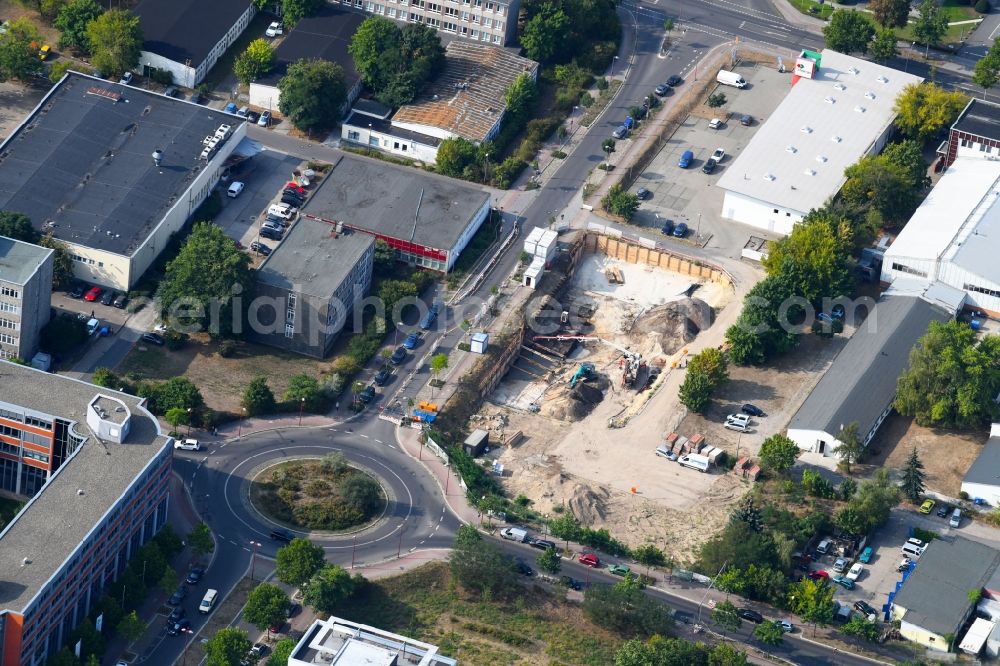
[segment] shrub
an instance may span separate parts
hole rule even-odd
[[[596,87],[600,90],[604,90],[608,89],[609,85],[607,78],[602,76],[597,79],[596,83]]]
[[[332,373],[345,377],[350,377],[360,372],[362,366],[357,359],[349,355],[338,357],[331,365],[330,369]]]
[[[174,84],[173,75],[170,70],[156,68],[151,70],[149,77],[155,82],[167,86]]]
[[[594,98],[587,92],[583,92],[580,97],[579,102],[580,105],[586,108],[588,108],[592,106],[594,102]]]
[[[526,166],[526,162],[521,160],[514,156],[510,156],[496,167],[493,174],[493,182],[494,186],[500,189],[508,189],[512,183]]]
[[[991,6],[988,0],[978,0],[976,3],[974,8],[977,13],[984,14],[989,13]]]
[[[218,347],[218,352],[221,357],[226,358],[232,357],[236,349],[236,343],[232,340],[223,340]]]
[[[970,496],[969,495],[966,491],[960,491],[959,495],[959,499],[965,501],[969,500]]]
[[[721,93],[715,93],[710,96],[707,101],[707,105],[711,108],[715,108],[720,107],[726,103],[727,99],[725,95]]]

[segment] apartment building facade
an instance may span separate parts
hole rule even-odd
[[[502,46],[510,44],[516,37],[520,0],[501,2],[497,0],[341,0],[341,4],[359,9],[367,13],[386,17],[401,22],[424,23],[444,33],[471,40]]]
[[[0,359],[18,358],[29,361],[37,350],[42,328],[49,322],[53,273],[53,250],[0,236]]]

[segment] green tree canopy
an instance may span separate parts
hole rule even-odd
[[[266,663],[266,666],[287,666],[290,657],[297,643],[295,639],[291,638],[283,638],[274,645],[271,653]]]
[[[372,16],[364,21],[353,36],[349,49],[357,70],[366,86],[374,91],[378,100],[384,104],[395,107],[411,102],[422,85],[440,71],[444,63],[444,50],[434,29],[424,24],[410,23],[401,28],[393,21],[384,17]]]
[[[45,68],[38,55],[38,45],[41,41],[40,32],[26,17],[21,17],[10,22],[6,31],[0,37],[0,80],[18,79],[24,81]]]
[[[607,585],[597,584],[590,586],[586,589],[582,608],[585,616],[591,621],[600,626],[618,632],[649,636],[670,628],[673,623],[670,609],[660,601],[647,595],[637,586]]]
[[[880,27],[876,29],[876,34],[869,46],[869,51],[871,58],[877,62],[884,62],[898,55],[897,44],[898,38],[893,29]]]
[[[888,222],[902,222],[907,220],[919,201],[919,196],[926,183],[923,173],[915,179],[915,165],[911,163],[901,163],[899,159],[913,157],[907,147],[897,149],[890,144],[882,154],[865,156],[845,170],[846,181],[841,190],[840,202],[856,217],[864,217],[870,209],[876,211],[882,219]]]
[[[30,218],[23,214],[11,211],[0,211],[0,236],[4,236],[12,239],[34,244],[38,244],[40,237],[39,231],[35,230],[31,222]]]
[[[730,523],[718,534],[702,545],[695,566],[696,570],[706,575],[715,575],[724,565],[744,569],[748,568],[751,564],[775,568],[779,565],[773,539],[769,534],[755,530],[751,525],[744,521],[736,521]]]
[[[450,559],[450,566],[453,578],[463,587],[471,591],[495,592],[508,591],[515,587],[515,576],[512,560],[493,543],[483,540],[477,530],[472,525],[463,525],[458,532]]]
[[[282,17],[285,24],[290,27],[295,25],[300,20],[317,14],[324,5],[324,0],[282,0]]]
[[[818,307],[823,297],[838,297],[850,294],[853,287],[853,271],[854,263],[851,257],[851,246],[838,232],[833,220],[826,217],[813,216],[795,225],[788,236],[774,243],[763,263],[769,275],[781,273],[792,281],[794,292]]]
[[[529,74],[522,72],[509,87],[505,93],[505,111],[504,124],[520,125],[530,119],[537,97],[537,90],[536,83]]]
[[[948,19],[936,0],[924,0],[918,8],[918,16],[913,27],[913,35],[919,43],[932,46],[938,45],[948,30]]]
[[[129,642],[135,641],[142,636],[146,629],[146,625],[138,616],[137,612],[134,610],[128,614],[124,615],[117,625],[116,629],[117,633]]]
[[[461,137],[452,137],[443,140],[439,146],[436,159],[435,168],[439,173],[456,178],[464,177],[466,170],[477,165],[478,149],[471,141]]]
[[[724,630],[735,631],[739,629],[742,625],[742,620],[738,614],[736,607],[728,600],[716,604],[715,608],[712,609],[711,616],[713,622]]]
[[[325,60],[316,59],[312,60],[300,60],[288,66],[286,73],[277,83],[280,92],[279,109],[298,129],[308,132],[317,132],[331,128],[341,116],[341,111],[347,99],[347,92],[344,72],[340,65]]]
[[[61,33],[58,44],[60,48],[69,48],[79,53],[90,53],[90,44],[87,32],[87,25],[104,11],[102,7],[96,0],[69,0],[60,10],[53,24]]]
[[[783,641],[784,632],[780,624],[776,621],[766,621],[755,626],[753,634],[754,638],[769,646],[775,646],[780,645]]]
[[[771,357],[785,353],[794,347],[797,342],[797,331],[789,325],[801,312],[801,307],[793,305],[781,316],[782,304],[789,303],[792,297],[797,296],[793,278],[788,273],[770,274],[752,287],[744,298],[744,307],[736,323],[727,330],[726,339],[730,346],[728,358],[739,365],[761,364]]]
[[[844,53],[850,53],[854,52],[867,53],[868,46],[875,34],[875,27],[871,20],[863,13],[858,11],[840,9],[833,12],[827,25],[822,30],[825,40],[826,47]]]
[[[901,492],[913,503],[917,503],[923,495],[925,489],[924,482],[924,468],[922,463],[919,458],[916,447],[913,447],[905,463],[902,473]]]
[[[958,321],[950,321],[946,323],[932,322],[927,332],[910,352],[908,368],[898,380],[895,407],[902,414],[915,417],[919,425],[956,428],[977,427],[995,420],[1000,414],[1000,410],[994,399],[1000,391],[1000,338],[988,335],[977,341],[977,334],[968,325]]]
[[[247,415],[252,416],[260,414],[265,414],[273,412],[276,404],[274,395],[267,383],[267,378],[263,376],[258,376],[252,380],[245,390],[242,397],[241,405],[246,411]]]
[[[910,4],[909,0],[870,0],[868,4],[868,8],[872,13],[874,20],[883,28],[900,28],[906,26],[910,8]]]
[[[709,653],[708,658],[708,666],[745,666],[749,663],[746,654],[733,647],[731,643],[725,642],[721,642],[714,647]]]
[[[549,574],[555,575],[560,571],[562,562],[558,552],[555,548],[551,547],[546,549],[537,557],[536,562],[541,570]]]
[[[252,645],[245,631],[234,627],[227,627],[217,631],[215,635],[205,643],[206,661],[206,666],[232,666],[239,663],[246,655]]]
[[[165,414],[174,409],[184,410],[185,422],[196,422],[196,416],[204,406],[204,399],[198,388],[186,377],[173,377],[163,382],[155,384],[143,384],[139,393],[149,400],[151,410],[158,414]]]
[[[837,456],[841,459],[845,466],[847,473],[850,473],[850,468],[851,464],[858,462],[865,453],[865,444],[862,440],[858,430],[858,422],[853,422],[841,427],[837,435],[837,439],[839,443],[836,449]]]
[[[53,250],[53,288],[58,289],[68,289],[74,280],[73,267],[73,262],[69,252],[63,243],[55,239],[51,232],[39,240],[39,245]]]
[[[306,584],[323,566],[325,562],[325,556],[323,548],[304,538],[295,538],[288,544],[278,550],[276,561],[276,574],[279,580],[289,585],[300,587]]]
[[[765,439],[760,448],[759,457],[764,467],[769,471],[781,474],[785,472],[793,466],[800,452],[798,445],[786,436],[781,434],[774,434]]]
[[[270,71],[273,67],[275,60],[274,48],[268,40],[259,38],[250,42],[246,49],[234,61],[234,72],[242,85],[248,85]]]
[[[994,41],[991,45],[986,54],[977,61],[973,73],[973,82],[984,89],[988,89],[996,84],[1000,75],[1000,42]]]
[[[286,613],[290,602],[286,593],[276,585],[269,583],[261,583],[249,593],[243,612],[243,618],[260,631],[265,631],[271,626],[283,623],[286,617]]]
[[[167,264],[166,273],[156,293],[161,313],[171,322],[175,319],[198,326],[214,335],[226,334],[233,329],[234,316],[242,320],[242,313],[233,313],[233,294],[250,294],[254,280],[248,255],[240,251],[220,227],[210,222],[197,222],[176,257]],[[212,315],[218,311],[218,318]]]
[[[526,22],[520,38],[521,44],[529,58],[543,62],[551,62],[565,50],[571,33],[571,20],[562,9],[560,3],[546,2],[537,6],[533,15]]]
[[[833,598],[834,590],[826,580],[814,581],[808,578],[804,577],[789,588],[788,599],[788,606],[791,611],[802,618],[806,622],[819,626],[826,626],[833,620]]]
[[[730,524],[745,523],[755,532],[759,533],[763,531],[763,525],[760,511],[756,506],[752,493],[746,493],[730,514]]]
[[[627,221],[632,219],[640,204],[639,199],[637,195],[626,190],[619,184],[615,184],[610,187],[608,191],[601,200],[601,205],[604,210]]]
[[[88,23],[86,29],[86,39],[90,46],[91,63],[106,76],[119,76],[127,71],[131,71],[138,65],[143,39],[138,16],[127,10],[121,9],[113,9],[103,13]]]
[[[922,142],[935,136],[951,126],[968,103],[968,97],[958,90],[948,91],[932,83],[927,83],[907,85],[896,99],[894,107],[897,127],[908,137]]]
[[[304,405],[304,408],[313,411],[317,410],[321,405],[322,397],[318,380],[315,378],[305,374],[298,374],[290,377],[283,396],[283,400],[287,403],[295,405]]]
[[[187,542],[196,554],[203,555],[210,553],[214,550],[215,544],[211,533],[206,523],[200,521],[190,531],[187,538]]]
[[[303,601],[321,613],[335,615],[341,603],[353,594],[363,579],[359,578],[352,578],[348,572],[338,565],[326,564],[311,578],[303,591]]]
[[[678,397],[681,403],[694,413],[704,413],[710,404],[715,387],[708,375],[688,371],[679,389]]]

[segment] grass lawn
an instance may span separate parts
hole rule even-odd
[[[825,20],[832,14],[835,9],[832,2],[828,2],[821,4],[813,0],[789,0],[790,4],[804,14],[821,18]]]
[[[205,334],[195,334],[182,349],[175,351],[149,345],[137,344],[116,370],[120,374],[152,379],[166,379],[176,376],[186,376],[200,389],[208,407],[216,411],[238,414],[243,391],[252,379],[258,376],[265,376],[276,398],[280,400],[290,377],[302,373],[319,378],[327,371],[329,362],[289,353],[273,348],[237,340],[235,353],[227,359],[218,354],[218,343]]]
[[[490,218],[485,221],[463,250],[456,262],[453,272],[463,274],[469,271],[482,256],[485,251],[497,241],[497,226],[492,222],[492,213]]]
[[[964,24],[962,25],[950,25],[947,31],[941,41],[941,45],[956,44],[963,42],[965,37],[967,37],[975,26],[975,24]],[[916,41],[913,32],[913,23],[909,23],[906,27],[895,30],[899,40],[912,42]],[[923,45],[918,42],[915,48]]]
[[[980,18],[981,16],[970,4],[964,4],[959,0],[943,0],[940,4],[940,11],[947,17],[949,22],[961,21]]]
[[[614,663],[614,654],[623,639],[590,623],[583,615],[578,605],[564,600],[560,594],[539,586],[521,586],[512,600],[470,598],[455,589],[450,579],[449,566],[443,562],[432,562],[410,572],[371,583],[365,592],[343,603],[338,613],[341,617],[403,634],[438,645],[442,653],[457,659],[463,666],[540,665],[573,664],[587,666],[606,666]]]

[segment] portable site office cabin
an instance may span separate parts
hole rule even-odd
[[[488,431],[480,429],[475,429],[463,443],[463,448],[468,455],[476,457],[482,454],[485,450],[489,443],[489,435]]]

